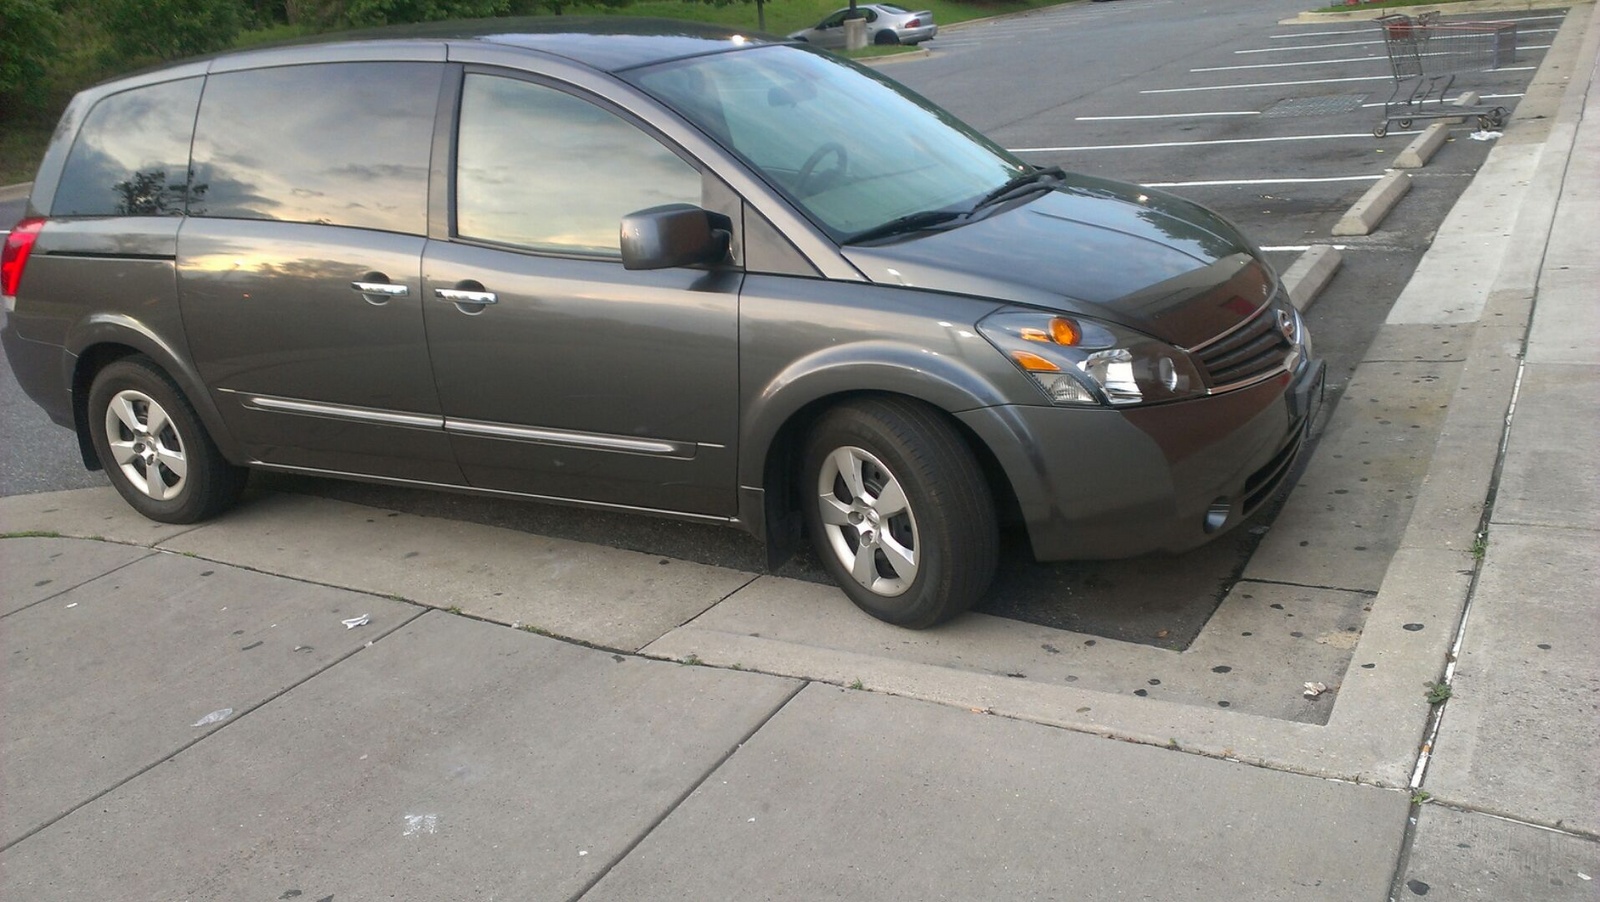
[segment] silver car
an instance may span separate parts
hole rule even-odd
[[[27,211],[0,249],[0,341],[21,385],[135,509],[158,522],[191,523],[221,513],[240,496],[249,469],[300,473],[640,512],[745,529],[779,562],[805,537],[855,603],[887,622],[925,628],[959,614],[983,594],[996,570],[1001,525],[1017,524],[1040,560],[1119,557],[1197,547],[1243,522],[1287,483],[1317,410],[1324,375],[1301,320],[1254,244],[1217,216],[1175,195],[1025,163],[893,82],[814,47],[709,29],[550,17],[258,50],[179,64],[91,87],[71,103],[34,181]]]
[[[936,37],[937,29],[932,12],[927,10],[912,12],[890,4],[862,4],[857,7],[858,13],[866,19],[868,40],[877,45],[913,45]],[[843,48],[846,42],[844,22],[851,12],[846,8],[835,11],[814,26],[791,33],[788,38],[832,49]]]

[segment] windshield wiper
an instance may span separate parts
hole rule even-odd
[[[1014,199],[1039,188],[1045,179],[1064,180],[1067,174],[1059,167],[1052,166],[1030,170],[1013,177],[978,201],[973,207],[971,212],[975,212],[986,207]]]
[[[902,216],[850,236],[843,241],[844,244],[856,244],[879,238],[931,229],[967,215],[965,211],[939,210],[928,210]]]

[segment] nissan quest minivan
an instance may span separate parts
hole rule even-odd
[[[967,609],[992,581],[1001,522],[1020,523],[1039,560],[1121,557],[1195,547],[1237,525],[1284,485],[1321,401],[1323,372],[1302,322],[1255,245],[1211,212],[1169,194],[1023,162],[935,106],[876,73],[805,45],[684,25],[567,18],[456,23],[193,60],[86,89],[67,108],[3,254],[4,347],[21,385],[139,513],[178,524],[215,516],[236,500],[252,468],[618,509],[738,526],[765,543],[776,562],[806,536],[849,598],[876,617],[910,627],[931,627]]]

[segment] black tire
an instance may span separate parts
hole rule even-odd
[[[1378,138],[1382,138],[1386,136],[1388,129],[1386,121],[1373,128],[1373,135]]]
[[[826,569],[854,603],[877,619],[916,630],[937,625],[969,609],[989,589],[999,556],[995,503],[972,451],[942,414],[920,403],[904,399],[878,398],[849,402],[822,415],[806,441],[801,478],[803,513],[809,535]]]
[[[885,29],[876,33],[874,37],[874,43],[877,45],[896,45],[900,43],[898,35],[893,30]]]
[[[95,378],[88,397],[88,424],[97,454],[114,487],[134,509],[150,519],[168,523],[194,523],[214,516],[235,502],[247,481],[248,471],[230,464],[221,454],[180,389],[151,359],[134,355],[109,364]]]

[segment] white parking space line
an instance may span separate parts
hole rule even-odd
[[[1190,73],[1213,72],[1258,69],[1353,63],[1382,62],[1388,62],[1388,55],[1375,55],[1355,58],[1342,58],[1322,60],[1304,60],[1296,61],[1195,68],[1190,69]]]
[[[1215,67],[1195,68],[1188,70],[1192,73],[1214,72],[1274,68],[1372,62],[1386,63],[1390,60],[1387,55],[1374,55],[1366,57],[1251,64]],[[1526,45],[1517,47],[1517,52],[1549,49],[1550,45]],[[1448,55],[1443,52],[1422,54],[1423,57]],[[1511,71],[1497,68],[1485,71]],[[1441,40],[1435,37],[1434,41]]]
[[[1358,138],[1372,139],[1372,132],[1352,133],[1224,139],[1106,145],[1009,148],[1010,153],[1023,153],[1141,149],[1267,143]],[[1392,131],[1388,134],[1399,136],[1420,134],[1420,131]]]
[[[1305,37],[1344,36],[1359,34],[1369,34],[1371,29],[1377,26],[1365,22],[1364,27],[1327,31],[1291,33],[1270,35],[1269,39],[1297,39]],[[1539,21],[1557,21],[1565,19],[1565,14],[1560,15],[1524,16],[1496,19],[1492,21],[1530,22]]]
[[[1512,94],[1485,94],[1479,95],[1479,100],[1512,99],[1517,99],[1526,96],[1521,93],[1514,93]],[[1370,102],[1361,104],[1361,108],[1378,108],[1385,107],[1387,104],[1383,102]],[[1453,97],[1443,102],[1449,104],[1455,103],[1459,98]]]
[[[1214,111],[1210,112],[1195,112],[1160,114],[1117,115],[1101,116],[1082,116],[1074,117],[1076,121],[1099,121],[1188,118],[1209,117],[1244,116],[1253,116],[1260,115],[1260,111]]]
[[[1379,75],[1338,78],[1221,85],[1179,88],[1151,89],[1141,90],[1139,94],[1159,94],[1275,87],[1323,84],[1366,81],[1394,81],[1393,75]],[[1537,67],[1504,67],[1491,71],[1498,72],[1511,72],[1534,71]]]
[[[1278,184],[1308,184],[1365,181],[1379,181],[1384,175],[1361,175],[1359,176],[1259,178],[1251,179],[1178,181],[1166,182],[1151,182],[1141,183],[1143,187],[1158,188],[1187,187],[1271,185]]]
[[[1385,43],[1382,38],[1371,40],[1313,44],[1273,47],[1254,49],[1236,50],[1232,52],[1237,55],[1248,54],[1293,52],[1302,50],[1381,45]],[[1554,34],[1558,29],[1548,28],[1544,29],[1518,29],[1518,36],[1535,34]]]

